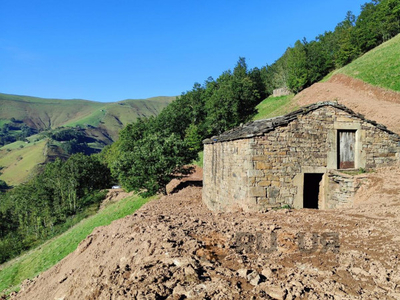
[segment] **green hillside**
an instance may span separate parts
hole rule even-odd
[[[49,99],[25,96],[4,94],[0,94],[0,103],[1,107],[0,112],[0,119],[5,120],[12,118],[23,121],[25,123],[29,126],[43,130],[62,126],[66,123],[83,118],[89,115],[94,111],[105,105],[97,102],[82,100],[71,100]]]
[[[175,97],[160,97],[145,99],[119,101],[115,103],[105,103],[83,100],[71,100],[49,99],[25,96],[2,94],[0,92],[0,124],[7,122],[12,118],[22,121],[30,127],[40,130],[52,129],[62,126],[89,125],[97,127],[101,123],[104,130],[109,128],[115,138],[116,128],[121,128],[128,123],[134,121],[139,117],[153,116],[158,114],[162,109],[175,99]]]
[[[344,67],[335,71],[332,75],[340,73],[355,78],[359,79],[367,83],[384,88],[396,91],[400,91],[400,34],[384,43],[360,57]]]
[[[257,114],[253,117],[253,121],[254,120],[266,119],[286,114],[296,109],[297,105],[292,101],[294,94],[286,96],[274,97],[271,96],[264,100],[256,106]]]
[[[353,78],[359,79],[369,84],[400,92],[400,34],[368,52],[344,67],[336,70],[321,81],[326,81],[335,74],[343,74]],[[256,108],[258,112],[252,119],[255,120],[269,118],[285,114],[299,107],[293,99],[293,95],[288,96],[276,97],[271,96],[259,103]]]
[[[26,181],[35,167],[45,162],[54,160],[57,156],[68,157],[64,141],[59,142],[47,139],[58,127],[74,127],[79,126],[81,131],[86,138],[85,145],[90,153],[99,151],[105,146],[116,140],[119,132],[124,126],[140,117],[154,116],[160,113],[162,109],[175,99],[175,97],[159,97],[135,100],[129,99],[113,103],[105,103],[83,100],[70,100],[50,99],[4,94],[0,94],[0,165],[3,169],[0,178],[11,185],[16,185]],[[34,133],[43,132],[40,136]]]
[[[0,166],[4,168],[0,171],[4,174],[0,175],[0,179],[6,181],[10,185],[16,185],[26,181],[26,179],[30,176],[33,169],[39,164],[45,162],[46,158],[45,154],[46,144],[46,140],[44,139],[37,142],[32,142],[28,144],[24,142],[20,141],[4,146],[0,148]]]

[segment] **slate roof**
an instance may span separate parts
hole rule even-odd
[[[374,121],[366,119],[362,114],[357,113],[343,105],[339,104],[336,102],[318,102],[301,108],[286,115],[268,119],[264,119],[250,122],[225,132],[217,136],[212,137],[203,141],[203,144],[209,144],[250,138],[263,135],[273,130],[278,127],[287,125],[291,122],[295,120],[300,116],[305,115],[322,107],[329,106],[342,110],[353,116],[360,118],[362,120],[375,126],[379,129],[389,133],[389,134],[393,135],[400,140],[400,136],[386,128],[387,127]]]

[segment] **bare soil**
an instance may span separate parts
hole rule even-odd
[[[400,134],[400,93],[367,84],[360,80],[352,78],[342,74],[338,74],[331,77],[329,81],[325,82],[317,83],[297,94],[294,99],[301,106],[321,101],[337,101],[358,113],[365,115],[365,117],[384,125],[389,129]]]
[[[100,209],[102,209],[108,205],[119,201],[130,196],[134,196],[134,192],[126,192],[121,188],[117,188],[115,189],[108,189],[108,192],[105,198],[102,202],[100,206]]]
[[[209,211],[201,201],[201,187],[189,186],[147,204],[131,216],[115,221],[109,226],[97,228],[79,245],[78,249],[52,268],[31,281],[25,281],[21,291],[12,299],[253,299],[400,299],[400,198],[400,167],[391,167],[375,173],[363,174],[367,178],[357,194],[355,208],[325,211],[305,209],[299,210],[278,210],[265,213],[214,213]]]
[[[31,281],[25,281],[21,290],[13,299],[255,299],[400,299],[400,165],[361,175],[366,177],[357,193],[353,208],[324,211],[307,209],[295,210],[276,210],[263,213],[216,213],[209,211],[201,201],[200,175],[173,183],[169,187],[170,194],[147,204],[131,216],[115,221],[109,226],[96,228],[79,246],[75,251],[55,266]],[[319,101],[335,100],[400,133],[400,96],[366,85],[358,81],[338,74],[328,82],[317,84],[297,95],[296,100],[302,105]]]

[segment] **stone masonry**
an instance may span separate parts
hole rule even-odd
[[[255,121],[204,141],[203,200],[211,210],[263,210],[286,205],[301,209],[307,199],[303,199],[305,174],[321,174],[318,208],[326,209],[350,205],[357,186],[352,176],[344,174],[338,168],[338,130],[352,130],[356,136],[355,149],[355,169],[370,169],[393,164],[398,162],[400,150],[400,137],[383,126],[369,120],[345,107],[334,102],[323,102],[308,106],[287,115],[272,119]]]
[[[289,95],[291,94],[291,91],[286,87],[282,87],[284,88],[281,88],[273,90],[273,97],[277,97]]]

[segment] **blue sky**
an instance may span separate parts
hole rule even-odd
[[[260,67],[272,63],[282,55],[286,48],[304,37],[311,40],[325,31],[333,30],[337,23],[341,22],[349,10],[358,16],[361,5],[367,1],[349,0],[324,1],[308,0],[299,1],[237,0],[226,1],[218,0],[211,1],[143,0],[0,0],[0,92],[4,93],[42,97],[68,99],[75,98],[109,102],[127,99],[138,99],[156,96],[174,96],[191,89],[195,82],[203,83],[209,76],[216,78],[224,71],[233,68],[240,56],[245,57],[249,67]]]

